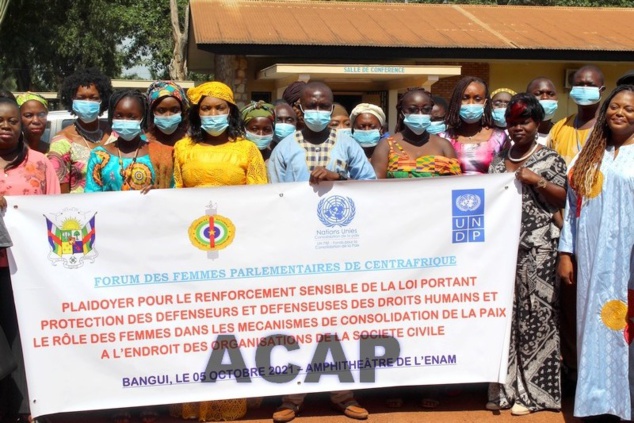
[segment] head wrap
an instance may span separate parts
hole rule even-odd
[[[213,82],[208,82],[193,88],[188,89],[187,94],[190,101],[193,105],[198,105],[200,101],[203,97],[208,96],[223,100],[235,106],[234,96],[231,88],[222,82],[212,81]]]
[[[344,116],[349,117],[349,115],[346,109],[341,104],[335,103],[334,104],[332,115],[333,117],[336,116]]]
[[[48,110],[48,101],[38,94],[30,92],[26,92],[22,94],[21,94],[16,97],[16,101],[20,107],[25,103],[29,101],[34,100],[39,102]]]
[[[295,81],[288,86],[284,91],[282,97],[288,104],[293,105],[300,99],[302,91],[306,84],[305,82],[301,81]]]
[[[256,102],[252,101],[249,105],[246,106],[241,109],[241,116],[244,124],[247,125],[253,118],[260,117],[265,117],[274,122],[274,105],[266,103],[262,101]]]
[[[384,111],[378,106],[372,104],[366,103],[361,103],[355,107],[352,111],[350,115],[351,122],[354,124],[354,122],[359,115],[365,113],[371,114],[375,116],[379,121],[381,126],[385,126],[386,118]]]
[[[508,88],[501,88],[497,89],[490,94],[491,99],[492,98],[496,95],[500,93],[507,93],[513,96],[517,94],[515,91]]]
[[[188,101],[184,91],[181,87],[172,81],[155,81],[148,87],[146,95],[147,95],[149,105],[149,109],[152,110],[154,103],[161,98],[169,96],[173,97],[180,101],[183,109],[184,110],[188,108]]]

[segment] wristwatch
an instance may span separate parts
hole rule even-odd
[[[539,179],[536,185],[537,185],[538,188],[546,188],[548,181],[544,178],[543,177]]]

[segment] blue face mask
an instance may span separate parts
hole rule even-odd
[[[225,132],[229,125],[228,120],[228,114],[224,115],[201,116],[201,128],[211,136],[218,136]]]
[[[267,148],[271,143],[273,138],[273,134],[265,135],[260,135],[247,131],[246,132],[246,138],[250,141],[256,144],[259,150],[263,150]]]
[[[554,115],[558,107],[558,101],[556,100],[539,100],[539,102],[542,106],[544,110],[545,114],[544,120],[551,120]]]
[[[275,126],[275,136],[280,140],[285,138],[289,135],[295,132],[295,126],[291,124],[285,123],[276,123]]]
[[[505,116],[506,108],[496,108],[492,110],[492,117],[496,126],[502,128],[506,128],[507,124],[506,123]]]
[[[308,129],[314,132],[320,132],[324,130],[329,124],[331,120],[332,111],[312,110],[305,110],[301,109],[304,115],[304,121]]]
[[[141,134],[141,120],[134,120],[114,119],[112,122],[112,130],[116,132],[120,137],[127,141],[131,141]]]
[[[381,137],[380,131],[377,129],[370,130],[356,130],[352,133],[352,137],[363,147],[373,147],[377,145]]]
[[[97,101],[79,100],[73,100],[72,105],[72,109],[79,119],[85,123],[91,123],[98,119],[101,103]]]
[[[459,114],[461,119],[466,123],[474,123],[480,120],[484,113],[484,104],[462,104],[460,108]]]
[[[165,134],[170,135],[176,131],[182,120],[182,116],[179,114],[175,114],[167,116],[154,115],[154,124],[159,130]]]
[[[570,96],[576,104],[582,106],[591,105],[595,104],[599,102],[601,96],[599,87],[585,86],[573,86],[570,92]]]
[[[430,125],[431,123],[431,115],[415,114],[410,114],[405,116],[403,122],[414,134],[419,135],[423,134]]]
[[[432,121],[427,129],[427,132],[431,134],[438,134],[446,131],[447,127],[444,121]]]

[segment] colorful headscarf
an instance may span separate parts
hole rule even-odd
[[[148,88],[146,93],[148,100],[150,110],[152,110],[154,103],[161,98],[169,96],[173,97],[180,101],[180,102],[184,111],[188,108],[188,101],[184,91],[180,86],[172,81],[154,81]]]
[[[293,105],[300,99],[302,91],[306,84],[304,81],[295,81],[288,86],[283,92],[282,97],[288,104]]]
[[[380,107],[373,104],[365,103],[361,103],[355,107],[352,111],[350,115],[351,122],[354,124],[354,122],[359,115],[366,113],[370,114],[374,116],[378,119],[381,126],[385,126],[386,118],[384,111]]]
[[[26,92],[22,94],[21,94],[16,97],[16,101],[20,107],[25,103],[29,101],[34,100],[40,102],[48,111],[48,103],[46,99],[40,95],[35,93],[30,92]]]
[[[274,122],[275,118],[274,111],[275,107],[271,104],[266,103],[262,101],[256,102],[252,101],[251,103],[241,109],[241,116],[244,124],[247,125],[253,118],[260,117],[265,117]]]
[[[233,93],[230,87],[223,83],[216,81],[207,82],[196,87],[188,89],[187,94],[190,101],[193,105],[197,105],[203,97],[208,96],[220,99],[226,101],[231,104],[236,105]]]
[[[507,93],[513,96],[517,94],[515,91],[508,88],[501,88],[494,90],[490,95],[491,98],[500,93]]]

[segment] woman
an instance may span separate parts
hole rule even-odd
[[[505,384],[490,384],[489,389],[489,401],[485,407],[490,410],[511,408],[512,415],[525,415],[544,409],[559,410],[561,406],[560,379],[559,313],[558,306],[559,286],[555,276],[557,232],[551,224],[552,215],[565,204],[566,168],[564,160],[555,152],[537,143],[537,130],[544,117],[543,109],[533,94],[521,93],[512,97],[505,116],[513,146],[504,150],[494,158],[488,173],[514,172],[522,187],[522,210],[521,233],[518,253],[507,378]]]
[[[634,196],[634,85],[621,85],[610,94],[601,107],[595,127],[583,149],[571,165],[570,178],[564,225],[559,245],[560,259],[558,272],[564,284],[577,284],[578,377],[574,413],[576,417],[599,416],[596,421],[609,421],[632,420],[631,404],[633,364],[632,342],[634,335],[632,304],[634,300],[634,219],[632,215],[632,200]]]
[[[99,121],[99,115],[107,110],[109,98],[112,93],[112,87],[110,79],[95,69],[79,70],[65,79],[61,89],[61,100],[70,112],[77,116],[75,123],[62,130],[52,139],[48,156],[56,170],[61,184],[61,193],[79,193],[84,192],[86,173],[86,165],[92,149],[104,143],[109,138],[108,125]]]
[[[494,156],[504,148],[507,142],[507,137],[503,129],[493,128],[493,123],[491,115],[491,105],[487,84],[479,78],[467,76],[461,79],[454,88],[447,113],[446,122],[449,127],[448,131],[440,135],[451,141],[464,174],[486,174]]]
[[[189,136],[176,143],[174,151],[175,168],[174,172],[175,184],[177,188],[190,187],[259,184],[267,183],[266,170],[262,156],[255,144],[244,139],[241,119],[239,110],[235,103],[233,93],[227,85],[215,81],[206,83],[188,90],[188,96],[192,106],[189,113],[190,129]]]
[[[378,178],[407,178],[428,177],[448,175],[456,175],[461,173],[460,165],[456,158],[456,153],[450,143],[437,135],[430,135],[426,129],[430,126],[432,109],[434,105],[430,94],[420,87],[410,90],[403,95],[397,104],[398,119],[394,135],[380,141],[373,154],[371,162]]]
[[[155,173],[149,155],[149,150],[147,139],[143,133],[145,127],[147,111],[147,101],[144,95],[135,90],[114,92],[109,103],[109,114],[108,121],[112,128],[112,134],[103,146],[99,146],[92,150],[88,163],[85,187],[85,192],[144,190],[152,186],[155,180]]]
[[[12,99],[0,96],[0,165],[3,169],[3,176],[0,180],[0,209],[6,209],[7,205],[4,195],[39,195],[60,193],[59,181],[52,165],[42,153],[29,149],[24,136],[19,105]],[[0,323],[0,327],[4,330],[18,365],[17,370],[0,382],[0,408],[7,411],[3,421],[26,422],[30,420],[29,403],[21,345],[6,253],[6,249],[0,249]]]
[[[291,134],[294,134],[296,130],[297,120],[297,116],[291,106],[283,100],[277,100],[274,104],[275,108],[274,113],[275,117],[274,134],[273,140],[271,146],[271,151],[282,140]]]
[[[351,120],[349,115],[346,109],[341,104],[337,103],[333,103],[333,110],[331,115],[331,119],[329,127],[336,130],[341,133],[345,133],[350,136],[351,134]]]
[[[149,105],[148,123],[149,129],[146,133],[149,144],[149,155],[156,175],[155,188],[173,188],[173,148],[176,142],[185,137],[188,128],[187,119],[188,102],[184,90],[178,85],[171,81],[156,81],[149,86],[146,94]]]
[[[532,80],[527,87],[527,92],[536,96],[544,109],[545,113],[545,118],[538,130],[539,138],[538,142],[543,145],[547,145],[548,141],[547,141],[550,131],[554,125],[552,119],[558,107],[558,97],[556,89],[553,82],[549,79],[544,77],[539,77]]]
[[[257,102],[253,102],[241,109],[241,115],[243,124],[245,128],[245,133],[246,139],[252,142],[256,145],[265,161],[270,157],[271,151],[271,145],[274,134],[274,127],[275,121],[274,106],[262,101]]]
[[[492,114],[492,118],[494,123],[496,127],[506,131],[506,124],[505,115],[506,109],[509,103],[511,98],[517,93],[509,88],[500,88],[491,92]]]
[[[46,142],[40,141],[46,129],[48,110],[48,101],[39,95],[34,93],[27,92],[18,96],[16,100],[20,107],[23,129],[27,144],[32,149],[44,153],[48,152],[49,144]]]
[[[304,124],[303,113],[300,107],[300,100],[302,92],[307,82],[301,81],[295,81],[288,86],[283,92],[282,97],[292,108],[296,115],[296,127],[298,131],[304,128]]]
[[[445,121],[448,105],[445,99],[439,96],[432,96],[432,100],[434,104],[431,114],[431,121],[430,125],[427,129],[427,132],[431,134],[436,135],[446,132],[447,127]]]
[[[378,106],[367,103],[361,103],[352,110],[350,117],[352,128],[352,136],[359,144],[362,147],[367,158],[371,158],[374,151],[381,138],[386,121],[386,116],[382,109]]]

